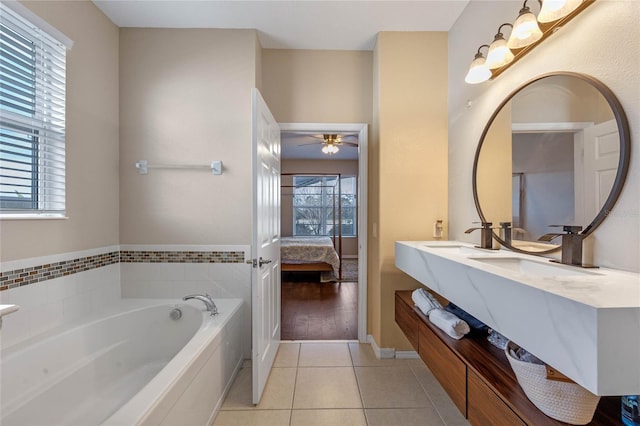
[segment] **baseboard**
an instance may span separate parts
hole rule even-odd
[[[371,346],[377,359],[385,359],[396,358],[396,352],[394,348],[380,348],[372,335],[367,335],[367,341]]]
[[[415,351],[395,351],[395,358],[400,359],[420,359],[419,354]]]
[[[358,255],[343,255],[342,258],[345,259],[358,259]]]

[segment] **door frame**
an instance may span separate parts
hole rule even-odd
[[[281,132],[343,133],[341,132],[358,133],[358,202],[358,309],[358,340],[363,343],[367,343],[367,225],[368,201],[367,196],[368,192],[368,124],[364,123],[279,123]]]

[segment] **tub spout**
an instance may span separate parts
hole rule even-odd
[[[211,296],[207,294],[203,295],[197,294],[190,295],[183,297],[184,302],[191,299],[196,299],[202,301],[205,305],[207,311],[211,312],[211,316],[218,315],[218,310]]]

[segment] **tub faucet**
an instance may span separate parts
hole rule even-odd
[[[492,226],[492,222],[481,222],[481,227],[473,227],[466,230],[464,234],[468,234],[476,230],[481,229],[481,241],[479,246],[477,246],[478,248],[489,249],[493,249]]]
[[[211,312],[211,316],[218,315],[218,310],[211,296],[207,294],[203,295],[197,294],[190,295],[183,297],[184,302],[191,299],[196,299],[202,301],[205,305],[207,311]]]

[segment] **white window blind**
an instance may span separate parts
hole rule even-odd
[[[65,105],[66,47],[64,43],[56,39],[4,4],[0,3],[0,205],[1,213],[65,214]]]

